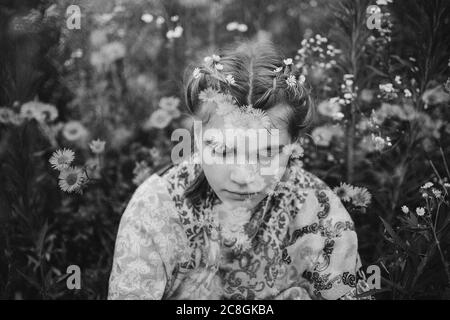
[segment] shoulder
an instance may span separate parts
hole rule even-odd
[[[200,173],[201,169],[199,164],[195,164],[187,161],[182,162],[174,165],[163,174],[161,178],[165,180],[168,189],[170,193],[175,194],[182,194]]]
[[[136,241],[138,238],[156,247],[159,252],[164,258],[169,257],[178,252],[177,246],[183,246],[186,242],[184,231],[180,223],[179,215],[169,191],[169,187],[168,180],[154,173],[142,183],[134,192],[122,216],[119,228],[118,237],[117,241],[121,241],[122,237],[129,240],[131,234]]]
[[[354,224],[350,215],[342,203],[340,199],[328,185],[321,179],[314,174],[304,169],[303,167],[297,165],[291,167],[291,175],[288,180],[289,190],[287,197],[290,205],[291,219],[291,228],[295,230],[304,230],[300,233],[311,231],[323,231],[324,235],[339,234],[343,231],[354,231]]]
[[[164,218],[163,208],[167,207],[166,202],[170,201],[167,184],[166,180],[155,174],[153,174],[140,185],[138,187],[133,194],[126,208],[122,217],[122,221],[138,221],[145,226],[149,226],[154,219]]]
[[[291,203],[295,203],[295,209],[291,213],[286,251],[286,256],[292,258],[292,262],[303,269],[302,275],[311,285],[311,292],[317,297],[328,299],[337,299],[353,289],[356,271],[360,265],[359,261],[357,237],[352,219],[336,194],[318,177],[302,168],[296,168],[294,183],[291,188]]]

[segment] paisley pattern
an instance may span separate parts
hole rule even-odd
[[[251,241],[251,249],[240,253],[231,250],[231,245],[223,243],[220,248],[220,265],[212,266],[207,264],[208,248],[216,242],[201,218],[221,202],[210,188],[205,200],[195,206],[183,196],[185,189],[201,171],[200,165],[184,163],[175,166],[162,176],[152,175],[135,192],[124,213],[119,227],[109,285],[108,299],[355,299],[355,295],[369,290],[363,279],[357,279],[357,272],[361,265],[357,249],[357,239],[352,219],[338,198],[323,181],[302,168],[299,162],[291,161],[289,167],[288,179],[278,185],[274,192],[263,200],[252,213],[250,221],[245,227]]]

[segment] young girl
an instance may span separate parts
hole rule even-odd
[[[186,104],[196,118],[201,121],[201,130],[195,130],[197,155],[189,161],[183,161],[161,175],[152,175],[136,190],[123,215],[117,236],[114,259],[109,286],[109,299],[355,299],[356,295],[368,289],[364,281],[356,281],[360,264],[357,249],[357,239],[352,220],[338,198],[323,181],[302,168],[300,142],[313,114],[313,107],[305,87],[305,77],[292,65],[292,59],[284,59],[269,42],[248,42],[205,59],[189,76],[185,90]],[[243,151],[237,147],[236,139],[224,139],[231,132],[237,133],[233,137],[250,145]],[[255,141],[254,133],[268,132],[269,138],[258,135]]]

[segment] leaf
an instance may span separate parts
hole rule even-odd
[[[384,77],[389,78],[389,75],[372,66],[368,65],[367,67],[373,71],[375,73],[379,75]]]
[[[381,217],[380,218],[386,230],[392,238],[393,239],[395,244],[399,246],[406,251],[410,251],[406,243],[395,233],[390,224]]]
[[[397,55],[392,55],[391,57],[396,60],[403,65],[410,68],[411,66],[412,68],[412,64],[408,61],[403,59]]]
[[[47,233],[48,229],[48,224],[47,219],[39,232],[39,233],[36,246],[39,254],[39,257],[41,257],[43,249],[45,237]]]
[[[41,289],[41,285],[36,281],[30,277],[26,275],[19,270],[16,271],[31,285],[36,288],[40,290]]]

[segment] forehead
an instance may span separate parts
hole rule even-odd
[[[277,129],[279,134],[279,144],[289,144],[291,140],[288,130],[289,107],[283,104],[278,104],[266,111],[266,113],[270,120],[270,129]],[[224,116],[218,114],[214,112],[208,115],[209,119],[204,125],[204,129],[209,129],[220,130],[225,134],[226,127],[225,124]]]

